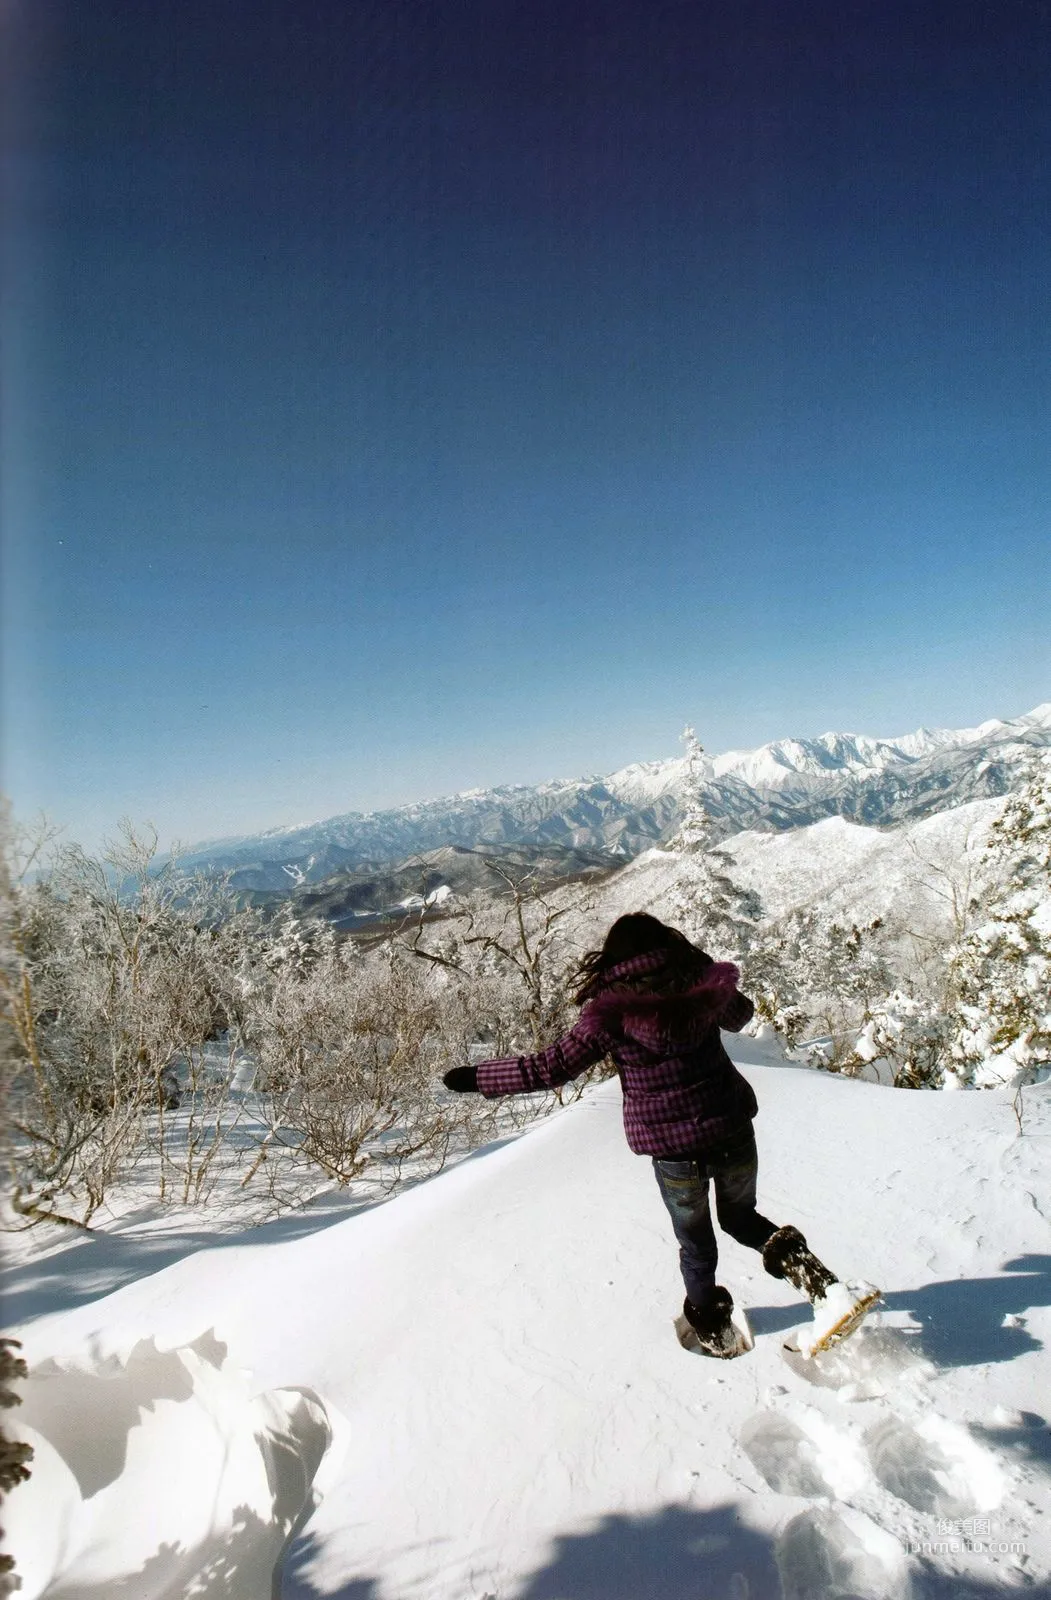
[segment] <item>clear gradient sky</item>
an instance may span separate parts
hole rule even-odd
[[[88,844],[128,813],[186,841],[505,782],[578,775],[675,752],[686,719],[712,751],[833,728],[884,734],[1018,713],[1051,696],[1051,9],[1045,0],[717,0],[181,0],[177,6],[110,0],[8,0],[7,239],[4,373],[4,785],[23,816],[41,807]]]

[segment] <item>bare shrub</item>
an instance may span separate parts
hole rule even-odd
[[[230,987],[222,972],[216,928],[226,908],[222,887],[180,877],[174,862],[156,865],[157,836],[124,823],[118,840],[96,859],[74,845],[58,850],[45,874],[33,881],[27,874],[24,841],[9,827],[5,861],[3,995],[8,1048],[4,1085],[9,1135],[4,1151],[11,1174],[10,1203],[23,1224],[47,1219],[86,1226],[113,1186],[131,1176],[152,1146],[160,1155],[162,1194],[171,1160],[164,1120],[181,1098],[176,1063],[192,1061],[226,1020],[223,992]]]
[[[444,976],[448,990],[442,1030],[466,1063],[483,1056],[498,1057],[538,1052],[567,1030],[575,1016],[571,995],[571,976],[581,953],[572,930],[592,905],[591,891],[575,888],[546,891],[534,870],[519,875],[499,861],[487,858],[487,864],[506,889],[498,898],[476,894],[453,903],[449,913],[440,922],[428,922],[422,909],[414,928],[403,930],[398,939],[403,948]],[[559,1104],[579,1097],[587,1083],[607,1075],[612,1069],[602,1063],[553,1094]],[[537,1114],[531,1106],[524,1114]]]
[[[442,1164],[456,1118],[439,1100],[435,1086],[447,1054],[440,1001],[422,975],[392,946],[368,959],[356,954],[351,945],[330,944],[305,971],[285,966],[245,999],[245,1040],[258,1064],[256,1085],[271,1140],[342,1185],[350,1184],[377,1157],[399,1165],[411,1156]]]

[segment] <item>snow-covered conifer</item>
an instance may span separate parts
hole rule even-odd
[[[862,1076],[864,1060],[854,1055],[854,1042],[893,982],[882,941],[883,923],[878,918],[865,925],[845,925],[806,906],[764,926],[746,956],[744,982],[754,997],[759,1017],[773,1026],[792,1050],[798,1049],[813,1065]]]
[[[740,959],[751,943],[761,911],[759,896],[734,882],[732,857],[717,847],[713,823],[706,806],[702,778],[703,747],[689,724],[680,737],[686,752],[686,767],[680,824],[664,848],[681,856],[681,869],[669,900],[673,920],[688,937],[722,957]]]
[[[920,997],[896,988],[873,1003],[853,1045],[845,1070],[854,1076],[865,1076],[868,1065],[880,1079],[885,1075],[895,1087],[916,1088],[936,1088],[942,1085],[951,1025],[950,1021],[929,996]]]
[[[978,1087],[1027,1081],[1038,1067],[1051,1063],[1051,755],[1045,755],[1035,764],[1028,782],[1010,798],[991,829],[987,847],[993,867],[992,884],[979,903],[977,925],[950,950],[949,957],[950,988],[954,1002],[951,1068],[963,1082]]]
[[[336,936],[330,923],[318,919],[306,920],[299,916],[291,905],[286,905],[271,925],[261,945],[260,958],[271,972],[285,972],[295,978],[304,978],[318,962],[332,954],[336,943]]]

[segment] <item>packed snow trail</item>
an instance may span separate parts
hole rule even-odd
[[[721,1277],[750,1316],[757,1348],[734,1363],[707,1362],[679,1348],[671,1323],[683,1300],[674,1244],[648,1161],[632,1156],[622,1139],[618,1085],[604,1085],[567,1110],[381,1206],[293,1242],[205,1250],[95,1302],[21,1328],[35,1393],[64,1375],[66,1426],[101,1375],[194,1349],[199,1362],[189,1397],[140,1398],[121,1465],[107,1439],[110,1511],[80,1489],[91,1514],[89,1547],[79,1548],[76,1515],[51,1581],[27,1592],[57,1600],[170,1600],[192,1594],[248,1597],[244,1584],[292,1538],[279,1591],[288,1600],[767,1600],[986,1600],[1011,1593],[1051,1594],[1051,1468],[1046,1396],[1051,1393],[1051,1240],[1045,1195],[1051,1136],[1051,1084],[1026,1091],[1023,1136],[1003,1092],[938,1094],[888,1090],[797,1068],[749,1066],[759,1099],[760,1202],[769,1216],[797,1224],[831,1268],[883,1284],[887,1310],[842,1347],[810,1362],[793,1361],[782,1341],[811,1316],[790,1288],[764,1275],[757,1255],[721,1238]],[[188,1436],[173,1419],[188,1404],[212,1413],[239,1466],[212,1485],[226,1509],[207,1533],[174,1490]],[[258,1403],[293,1389],[303,1404],[284,1428],[286,1473],[259,1479]],[[150,1508],[149,1551],[121,1549],[120,1497]],[[15,1491],[6,1507],[14,1555],[20,1554]],[[293,1478],[308,1518],[297,1533]],[[46,1407],[26,1400],[46,1437]],[[186,1584],[197,1551],[200,1586]]]

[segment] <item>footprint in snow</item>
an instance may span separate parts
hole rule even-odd
[[[849,1496],[862,1487],[869,1477],[868,1468],[852,1440],[835,1429],[821,1417],[813,1414],[803,1415],[799,1421],[778,1412],[768,1411],[755,1415],[744,1424],[740,1436],[742,1448],[771,1489],[779,1493],[809,1498]]]
[[[790,1520],[776,1542],[775,1555],[785,1600],[910,1600],[912,1590],[907,1563],[901,1543],[855,1510],[812,1507]]]
[[[864,1440],[873,1472],[885,1489],[920,1512],[947,1518],[957,1518],[993,1509],[1001,1504],[1005,1491],[1004,1473],[995,1458],[961,1428],[934,1413],[913,1425],[893,1416],[870,1429]]]

